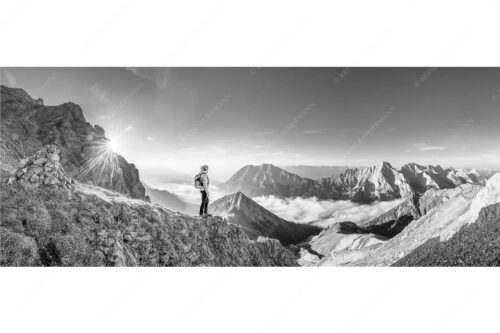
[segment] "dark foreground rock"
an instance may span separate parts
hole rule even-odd
[[[500,266],[500,204],[494,204],[482,209],[476,222],[469,225],[465,225],[454,235],[448,240],[442,241],[437,237],[429,240],[417,248],[409,254],[394,264],[396,266]]]
[[[239,226],[229,224],[217,217],[205,219],[195,218],[138,200],[129,199],[116,193],[87,185],[77,184],[74,191],[59,187],[35,186],[28,183],[17,182],[10,185],[3,184],[1,189],[0,266],[295,266],[297,258],[276,240],[267,239],[251,240]]]

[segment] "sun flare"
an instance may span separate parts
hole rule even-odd
[[[118,140],[109,139],[109,141],[107,143],[107,147],[113,151],[114,152],[116,152],[117,148],[118,148],[117,141]]]

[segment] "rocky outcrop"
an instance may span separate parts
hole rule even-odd
[[[239,226],[229,224],[219,217],[200,219],[167,210],[161,206],[126,197],[118,193],[98,187],[79,183],[71,190],[59,187],[30,186],[24,183],[17,182],[1,187],[0,254],[0,265],[5,266],[208,266],[295,266],[297,259],[292,252],[283,247],[278,241],[269,239],[251,240]]]
[[[140,181],[138,171],[133,164],[129,164],[123,157],[113,152],[107,145],[108,140],[102,128],[97,125],[93,126],[86,121],[81,108],[73,103],[66,103],[56,106],[45,106],[43,101],[34,99],[21,89],[1,86],[1,98],[0,175],[3,179],[18,168],[18,161],[26,156],[30,156],[48,144],[56,145],[60,149],[61,163],[68,176],[81,182],[93,184],[120,192],[135,198],[145,199],[145,190]]]
[[[314,235],[318,234],[322,229],[315,226],[289,222],[277,216],[247,197],[242,192],[237,193],[223,197],[210,204],[209,210],[213,215],[217,215],[226,218],[228,222],[241,226],[251,239],[256,239],[259,237],[265,237],[277,239],[284,245],[295,244],[299,243]]]
[[[414,220],[420,218],[421,214],[419,204],[419,196],[413,193],[413,196],[397,206],[382,214],[376,218],[362,224],[362,227],[365,232],[381,235],[388,238],[392,238],[401,232],[410,223]]]
[[[29,183],[35,186],[45,185],[46,186],[59,186],[72,189],[75,183],[74,180],[66,176],[60,162],[59,149],[53,145],[48,145],[32,156],[24,159],[20,163],[20,168],[12,172],[8,178],[6,183],[11,184],[15,181]]]

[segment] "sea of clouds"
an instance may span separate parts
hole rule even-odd
[[[319,200],[315,197],[309,198],[280,198],[273,196],[262,196],[253,198],[254,201],[280,217],[286,220],[294,222],[312,224],[324,227],[331,225],[337,222],[350,221],[361,224],[374,218],[400,204],[403,200],[386,201],[369,204],[359,204],[344,200],[339,201],[325,200]]]
[[[368,205],[364,204],[359,204],[346,200],[335,201],[329,200],[319,200],[315,197],[307,198],[281,198],[270,195],[251,198],[257,203],[283,219],[297,223],[312,224],[324,227],[331,225],[337,222],[350,221],[361,224],[374,218],[400,204],[403,200],[376,202]],[[155,184],[155,188],[166,190],[177,195],[186,202],[195,204],[199,204],[201,199],[199,190],[195,188],[191,183],[166,183],[162,184]],[[210,203],[224,196],[224,194],[216,185],[210,185]]]

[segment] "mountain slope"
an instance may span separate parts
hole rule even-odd
[[[450,239],[443,241],[438,237],[430,239],[403,258],[397,261],[394,265],[397,266],[492,266],[500,266],[500,204],[498,203],[483,208],[474,224],[465,225],[455,234]]]
[[[221,216],[228,219],[228,222],[239,225],[243,228],[250,238],[255,239],[261,236],[278,239],[283,245],[295,244],[303,241],[312,235],[319,233],[321,229],[317,227],[301,224],[293,223],[280,218],[264,208],[240,192],[230,195],[217,200],[209,205],[209,209],[212,214]]]
[[[61,150],[62,164],[68,176],[84,182],[93,184],[129,195],[134,198],[145,199],[145,190],[140,181],[138,171],[133,164],[129,164],[123,157],[111,151],[107,144],[108,140],[103,129],[97,125],[93,126],[86,121],[81,108],[73,103],[66,103],[56,106],[45,106],[42,99],[35,100],[22,89],[6,87],[1,85],[1,104],[0,177],[4,177],[17,168],[20,159],[33,154],[47,144],[54,144]]]
[[[313,266],[318,264],[320,260],[317,255],[315,256],[311,255],[312,253],[316,253],[323,257],[327,257],[332,255],[332,253],[349,250],[356,251],[381,244],[387,240],[387,238],[383,236],[371,233],[362,228],[358,227],[354,222],[339,222],[329,227],[316,236],[311,239],[309,243],[311,251],[302,250],[300,254],[299,264],[306,266]]]
[[[439,203],[428,210],[426,214],[420,218],[411,222],[402,232],[384,243],[377,246],[356,251],[344,251],[333,253],[321,260],[320,265],[342,265],[385,266],[394,264],[400,259],[410,254],[417,248],[429,240],[435,238],[445,241],[454,235],[465,225],[471,224],[478,220],[481,209],[500,202],[500,173],[489,179],[485,187],[467,184],[451,189],[441,190],[433,192],[433,196],[446,195],[447,200],[431,200]]]

